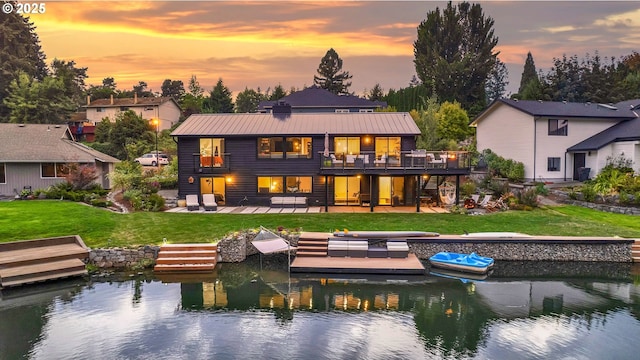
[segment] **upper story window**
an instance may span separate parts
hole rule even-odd
[[[291,159],[295,159],[304,158],[308,159],[312,158],[312,139],[309,137],[262,137],[258,139],[258,158],[263,159],[280,159],[284,158]]]
[[[6,172],[5,167],[6,167],[5,163],[0,163],[0,183],[4,184],[5,182],[6,184]]]
[[[338,159],[342,159],[344,155],[360,155],[360,137],[334,137],[334,144],[335,154]]]
[[[65,177],[68,173],[68,167],[63,163],[41,163],[41,178],[60,178]]]
[[[350,109],[335,109],[335,113],[349,113],[350,111]]]
[[[372,109],[359,109],[359,112],[362,113],[371,113],[375,111]]]
[[[224,161],[224,138],[201,138],[199,147],[200,155],[200,167],[218,167],[223,165]]]
[[[549,119],[548,122],[548,135],[553,136],[567,136],[568,134],[568,120],[553,119]]]
[[[103,112],[104,110],[104,108],[102,107],[97,107],[96,110],[96,112]]]
[[[383,156],[396,157],[400,157],[401,147],[401,137],[375,137],[375,147],[376,157],[380,158]]]

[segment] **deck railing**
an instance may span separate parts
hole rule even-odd
[[[320,168],[324,170],[333,169],[415,169],[470,169],[471,160],[469,152],[463,151],[438,151],[415,150],[411,151],[404,151],[397,154],[377,154],[374,152],[361,152],[358,154],[336,154],[330,151],[329,156],[324,156],[324,153],[320,152]]]
[[[217,172],[222,170],[227,171],[229,170],[230,158],[230,153],[225,153],[218,155],[212,156],[202,155],[198,153],[193,154],[194,162],[194,171],[199,172],[210,173]]]

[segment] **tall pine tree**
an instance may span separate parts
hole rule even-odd
[[[479,4],[460,3],[455,7],[450,1],[442,13],[439,8],[428,13],[426,19],[417,27],[417,39],[414,43],[414,62],[417,74],[420,79],[427,89],[433,89],[438,98],[442,101],[457,101],[466,109],[473,113],[480,112],[486,105],[485,84],[499,53],[493,51],[498,41],[493,29],[494,21],[491,17],[485,17]]]
[[[352,83],[347,81],[352,77],[348,71],[342,71],[343,61],[332,47],[321,60],[319,67],[317,71],[318,75],[314,75],[314,84],[335,94],[349,94],[349,88]]]
[[[534,62],[531,52],[528,52],[520,82],[518,93],[523,93],[529,82],[533,80],[539,81]]]
[[[45,61],[45,55],[41,49],[39,38],[35,32],[35,27],[30,20],[15,12],[7,14],[0,12],[0,55],[0,99],[6,98],[9,90],[9,84],[13,81],[18,79],[19,73],[23,73],[37,80],[43,80],[48,73],[47,67]],[[10,111],[2,101],[0,101],[0,122],[7,122]]]
[[[230,90],[223,84],[223,80],[220,78],[216,85],[210,93],[209,104],[211,109],[213,113],[230,113],[234,112],[234,106],[232,98],[232,94]]]

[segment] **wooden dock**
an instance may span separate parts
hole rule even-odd
[[[636,239],[632,245],[631,249],[632,255],[632,259],[634,263],[640,263],[640,240]]]
[[[421,261],[413,254],[408,254],[407,258],[374,258],[342,257],[296,257],[290,267],[291,272],[308,273],[333,273],[356,274],[382,274],[405,275],[421,275],[425,274],[425,269]]]
[[[0,288],[9,287],[75,276],[87,275],[85,263],[89,256],[89,250],[78,235],[10,242],[0,244]]]
[[[218,253],[217,249],[217,245],[211,244],[165,244],[160,248],[154,269],[155,272],[213,272],[216,266]]]

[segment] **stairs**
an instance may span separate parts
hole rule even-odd
[[[0,244],[0,287],[9,287],[75,276],[82,276],[88,274],[84,262],[89,256],[89,251],[80,237],[76,235],[69,236],[11,242]]]
[[[296,257],[326,257],[328,252],[328,242],[329,234],[317,233],[302,233],[298,239],[298,243]]]
[[[160,248],[154,269],[155,272],[213,272],[216,266],[218,254],[217,245],[209,244],[165,244]]]
[[[632,245],[631,249],[633,262],[636,263],[640,263],[640,240],[638,239],[636,239]]]

